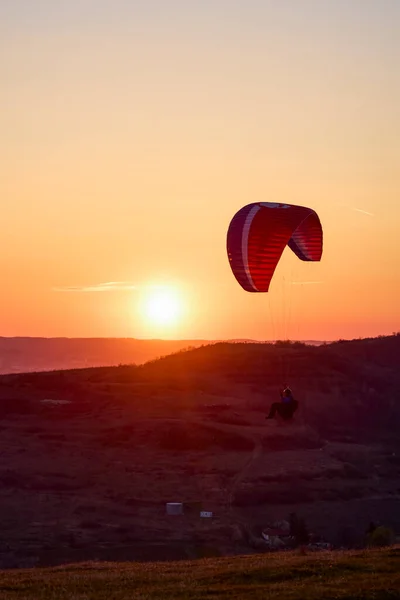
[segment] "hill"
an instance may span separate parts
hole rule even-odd
[[[295,344],[218,343],[181,352],[138,366],[121,366],[9,375],[0,377],[0,434],[2,453],[0,476],[0,566],[46,565],[97,558],[129,560],[165,560],[194,558],[210,552],[223,555],[268,551],[261,535],[263,529],[295,512],[305,519],[310,530],[337,546],[362,546],[369,521],[381,522],[400,533],[400,444],[399,439],[400,335],[314,346]],[[270,402],[275,401],[284,379],[288,379],[301,405],[294,421],[290,425],[264,421]],[[176,518],[165,515],[165,502],[183,502],[184,515]],[[200,509],[214,513],[211,519],[200,518]]]
[[[0,574],[1,599],[34,598],[38,600],[84,598],[88,600],[114,599],[167,600],[184,599],[199,600],[206,597],[216,599],[266,599],[315,600],[321,598],[351,600],[380,600],[400,598],[400,548],[396,548],[353,552],[330,552],[304,556],[294,552],[269,555],[261,555],[206,559],[194,562],[164,563],[91,563],[46,569],[30,569],[22,571],[5,571]]]

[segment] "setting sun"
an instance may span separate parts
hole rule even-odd
[[[167,288],[155,288],[148,293],[144,299],[143,304],[143,312],[148,322],[153,325],[167,326],[171,326],[176,324],[182,315],[182,302],[180,297],[176,290]]]

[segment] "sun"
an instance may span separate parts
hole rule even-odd
[[[178,322],[182,315],[182,300],[177,290],[170,288],[152,288],[146,295],[143,302],[143,312],[146,319],[150,324],[160,326],[173,326]]]

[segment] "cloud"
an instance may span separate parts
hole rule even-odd
[[[97,292],[101,292],[127,290],[135,290],[140,287],[131,282],[124,281],[120,282],[116,282],[108,282],[83,286],[69,286],[63,287],[53,288],[53,291],[62,292],[73,292],[78,293]]]
[[[341,205],[344,207],[351,210],[373,217],[375,217],[375,214],[360,208],[355,207],[347,205]]]
[[[149,289],[163,289],[171,287],[167,284],[138,284],[127,281],[113,281],[102,283],[78,286],[72,286],[56,287],[52,290],[58,292],[73,293],[106,292],[117,291],[125,291]]]
[[[370,212],[363,209],[361,209],[354,207],[349,207],[351,208],[355,211],[374,217],[375,215],[375,214]]]

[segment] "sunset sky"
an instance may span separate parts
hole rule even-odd
[[[81,337],[246,338],[339,339],[391,333],[400,330],[400,6],[399,0],[15,0],[0,3],[0,145],[1,243],[0,335]],[[310,206],[318,212],[324,229],[324,252],[321,263],[302,263],[286,248],[268,294],[249,294],[240,287],[232,275],[226,252],[226,231],[235,212],[249,202],[282,202]],[[166,297],[168,311],[158,312]]]

